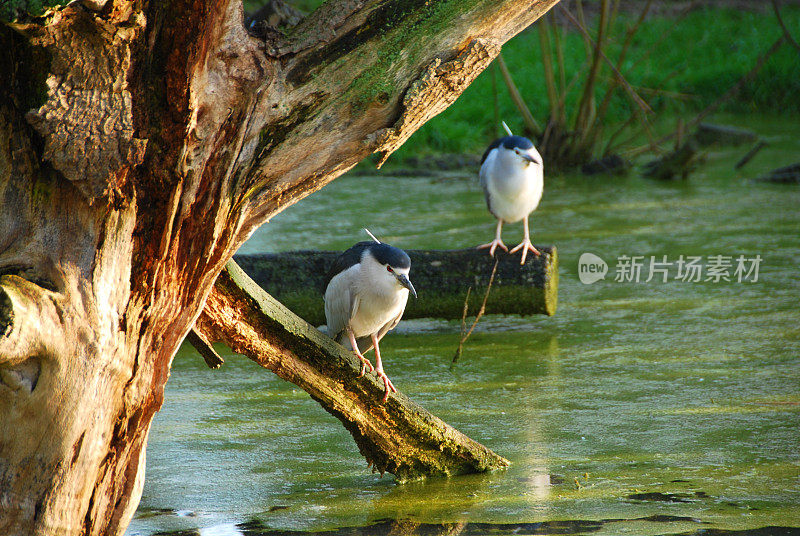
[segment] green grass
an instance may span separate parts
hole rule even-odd
[[[676,25],[675,18],[653,17],[645,22],[635,37],[622,71],[633,86],[687,94],[686,100],[677,100],[642,91],[641,94],[657,113],[684,114],[688,117],[715,101],[753,67],[758,59],[782,33],[772,12],[742,12],[731,9],[696,10]],[[421,128],[393,157],[400,159],[411,154],[449,152],[480,152],[487,142],[500,133],[494,124],[492,74],[490,66],[450,108]],[[755,79],[744,87],[737,97],[722,107],[722,111],[745,113],[761,112],[800,115],[800,55],[790,46],[785,44],[764,66]],[[502,50],[515,81],[536,119],[544,123],[549,112],[536,30],[531,28],[509,41]],[[567,34],[564,51],[567,82],[579,71],[585,72],[588,64],[582,39],[576,31]],[[498,72],[497,77],[499,114],[515,132],[522,132],[522,122],[506,91]],[[613,61],[617,56],[621,38],[633,18],[620,15],[612,32],[607,54]],[[629,117],[630,103],[621,91],[612,100],[608,122]],[[784,7],[782,13],[788,28],[800,28],[800,7]],[[566,102],[575,104],[581,85],[576,83]],[[606,85],[605,80],[597,89],[597,99],[602,98]],[[643,61],[633,66],[654,45],[653,52]],[[665,34],[669,36],[657,45],[657,41]]]
[[[678,22],[673,17],[652,17],[644,23],[635,38],[621,71],[657,113],[690,115],[712,103],[754,66],[756,61],[780,35],[780,30],[772,11],[743,11],[717,8],[697,10]],[[423,126],[391,159],[390,163],[412,155],[447,152],[480,152],[489,140],[501,133],[494,120],[493,67],[489,67],[449,109]],[[722,107],[721,111],[740,113],[780,113],[800,116],[800,54],[788,44],[784,44],[735,98]],[[537,34],[535,25],[507,43],[502,51],[516,83],[536,119],[543,123],[549,114]],[[582,38],[575,30],[566,35],[564,50],[567,82],[577,73],[585,74],[588,62]],[[522,132],[522,123],[497,72],[496,79],[499,116],[507,122],[515,132]],[[633,15],[620,15],[609,33],[611,37],[606,53],[613,60],[617,57],[625,30],[633,21]],[[12,8],[23,7],[34,13],[42,13],[45,4],[54,4],[53,0],[8,0],[0,6],[0,18],[7,18]],[[628,117],[631,103],[620,90],[612,101],[605,123],[611,125]],[[787,6],[781,10],[789,29],[800,29],[800,7]],[[568,109],[574,108],[583,85],[579,81],[568,95]],[[309,13],[319,4],[319,0],[299,0],[295,3]],[[686,95],[682,100],[648,92],[648,88]],[[604,67],[605,78],[597,87],[596,94],[598,101],[605,92],[609,71]],[[261,2],[246,0],[245,7],[252,10]],[[646,59],[639,61],[651,50]]]

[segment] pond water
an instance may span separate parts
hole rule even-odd
[[[387,371],[397,387],[429,410],[513,463],[507,471],[402,484],[370,472],[346,430],[301,390],[220,346],[226,365],[214,372],[187,346],[176,356],[163,408],[154,420],[147,452],[147,478],[140,508],[127,534],[276,535],[297,531],[332,534],[783,534],[800,535],[800,197],[799,187],[749,182],[747,177],[799,160],[800,126],[766,118],[754,126],[771,143],[741,174],[731,169],[741,149],[711,149],[707,163],[686,182],[660,183],[638,177],[547,176],[543,202],[532,219],[533,242],[558,246],[560,261],[559,309],[554,317],[484,317],[453,370],[449,365],[458,342],[458,322],[437,320],[404,321],[382,344]],[[363,226],[391,244],[406,248],[462,248],[490,240],[494,229],[473,170],[444,179],[346,176],[274,218],[251,238],[242,252],[345,248],[364,237]],[[606,277],[592,284],[580,283],[578,260],[587,251],[608,263]],[[701,282],[678,278],[678,261],[700,256]],[[639,283],[626,268],[626,257],[643,256]],[[514,245],[521,239],[521,224],[506,226],[505,242]],[[714,281],[714,265],[731,280]],[[746,272],[735,272],[741,255]],[[747,273],[759,255],[758,272]]]

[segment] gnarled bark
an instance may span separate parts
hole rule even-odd
[[[491,2],[484,0],[341,0],[327,3],[288,34],[261,41],[244,31],[241,2],[200,0],[84,0],[23,24],[0,26],[0,526],[3,534],[122,534],[141,495],[147,436],[154,413],[160,408],[173,355],[202,310],[218,274],[247,237],[274,214],[328,183],[373,151],[386,157],[426,120],[446,107],[497,53],[502,43],[544,13],[558,0]]]

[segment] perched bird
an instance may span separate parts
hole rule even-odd
[[[497,247],[509,251],[501,239],[502,223],[512,223],[524,220],[524,240],[511,250],[511,254],[522,249],[521,265],[525,263],[528,250],[538,256],[539,252],[530,241],[528,218],[530,213],[537,208],[543,192],[543,160],[531,141],[524,137],[513,135],[504,122],[503,124],[509,135],[493,141],[483,155],[480,170],[480,179],[489,211],[498,219],[495,239],[487,244],[480,245],[477,249],[488,248],[492,257]]]
[[[405,309],[410,291],[416,299],[416,292],[408,276],[411,265],[410,258],[403,250],[380,242],[368,232],[375,242],[360,242],[345,251],[337,258],[326,279],[326,289],[324,299],[328,334],[335,340],[352,349],[362,362],[360,377],[369,367],[370,373],[374,370],[385,386],[384,402],[388,399],[389,393],[397,390],[384,372],[378,343],[387,332],[397,326]],[[363,353],[374,347],[376,364],[374,368]]]

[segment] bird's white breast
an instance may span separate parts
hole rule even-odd
[[[487,157],[481,169],[482,180],[485,186],[489,205],[492,212],[496,217],[508,223],[512,223],[520,220],[532,212],[538,205],[541,199],[543,188],[543,171],[542,166],[535,163],[527,164],[521,163],[519,158],[511,156],[504,157],[500,151],[494,150]]]
[[[350,326],[356,337],[367,336],[377,332],[385,325],[401,314],[404,310],[408,299],[409,291],[404,288],[399,288],[395,285],[370,284],[362,281],[358,286],[359,303],[354,315],[350,320]]]

